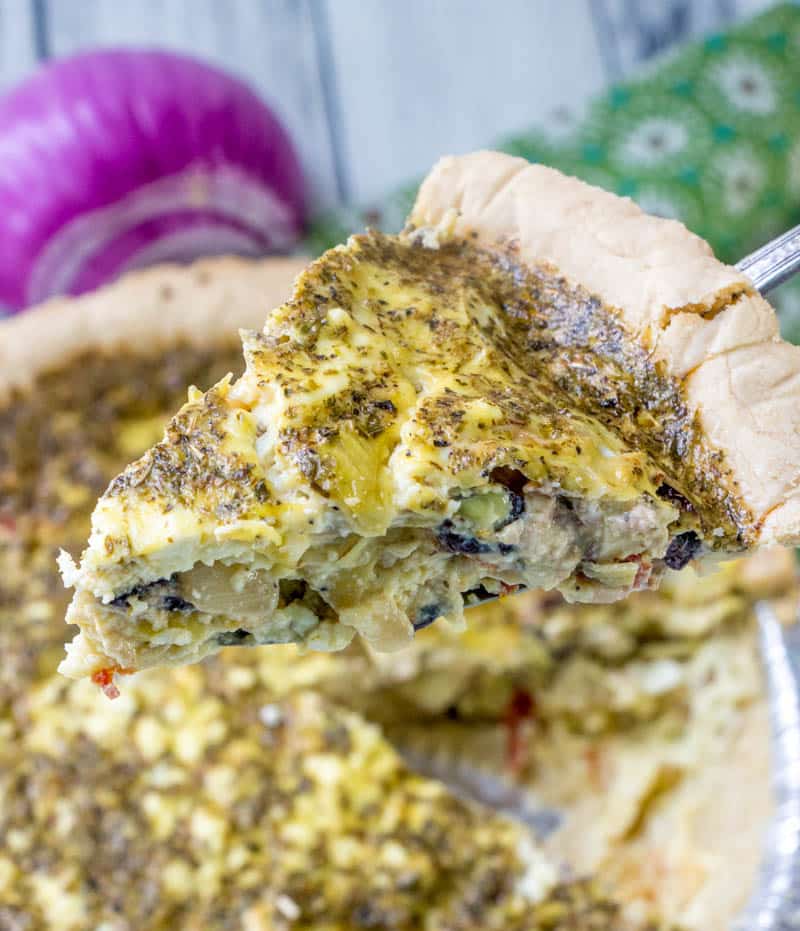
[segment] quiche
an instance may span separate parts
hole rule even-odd
[[[275,302],[300,268],[298,262],[221,260],[139,273],[97,294],[54,304],[0,324],[0,355],[7,387],[0,404],[0,927],[80,931],[87,927],[255,929],[392,927],[412,931],[433,922],[450,928],[605,929],[680,926],[717,931],[751,884],[768,778],[751,760],[766,761],[767,721],[749,735],[750,754],[728,754],[726,778],[737,790],[739,821],[716,835],[739,838],[729,851],[686,845],[685,819],[701,796],[680,789],[709,784],[723,746],[715,730],[737,734],[764,693],[730,643],[753,629],[753,598],[792,598],[793,577],[780,553],[764,553],[761,573],[751,561],[699,579],[689,570],[666,573],[661,588],[613,605],[569,605],[556,595],[531,592],[474,609],[474,623],[463,633],[440,623],[421,633],[402,654],[381,654],[359,639],[336,655],[282,645],[269,650],[227,650],[194,667],[133,675],[117,702],[98,704],[91,682],[68,682],[54,672],[70,629],[63,624],[66,594],[54,569],[58,544],[78,546],[87,533],[92,501],[118,469],[156,440],[188,383],[209,386],[242,364],[236,326],[262,323],[262,301]],[[449,779],[466,765],[492,766],[563,813],[563,829],[534,844],[527,830],[457,799],[436,780],[413,776],[366,716],[411,757]],[[678,898],[686,883],[721,893],[717,908],[687,916]],[[690,765],[663,755],[692,736],[707,752]],[[656,795],[675,812],[665,822],[650,789],[678,766],[682,778]],[[702,807],[712,822],[730,813],[706,792]],[[423,729],[438,741],[430,754],[417,733]],[[710,695],[696,688],[715,676],[720,686]],[[370,802],[377,790],[382,814],[376,824]],[[700,725],[716,706],[715,729]],[[739,898],[728,893],[734,867]]]
[[[628,918],[606,888],[588,878],[563,878],[522,826],[454,796],[440,783],[411,773],[375,726],[307,691],[275,703],[233,667],[216,676],[202,666],[139,678],[113,706],[98,706],[92,686],[53,676],[29,694],[25,734],[0,748],[0,822],[7,840],[0,854],[0,926],[78,931],[97,927],[279,931],[446,928],[455,931],[655,931],[671,927],[652,918]]]
[[[667,928],[658,921],[628,921],[610,891],[587,877],[565,879],[519,825],[455,798],[442,784],[412,774],[374,726],[324,698],[298,689],[278,700],[246,666],[200,666],[136,680],[113,706],[99,706],[89,682],[69,683],[54,670],[63,646],[63,590],[54,571],[57,542],[85,535],[92,500],[127,458],[151,444],[188,382],[211,384],[242,361],[234,327],[253,324],[299,268],[295,261],[240,262],[228,259],[143,272],[81,300],[58,301],[0,325],[0,350],[7,382],[0,404],[0,770],[0,927],[78,931],[88,927],[273,931],[280,929],[390,927],[412,931],[431,923],[456,929],[508,928],[529,931]],[[147,319],[148,340],[136,339]]]
[[[423,185],[403,235],[366,233],[327,253],[298,276],[291,299],[268,315],[263,329],[243,333],[246,373],[191,395],[156,445],[113,480],[95,509],[88,547],[77,565],[68,553],[62,559],[63,578],[76,591],[66,617],[81,628],[60,668],[65,675],[110,677],[121,671],[196,661],[228,645],[296,642],[318,650],[340,650],[358,634],[377,650],[395,650],[440,616],[459,622],[465,602],[523,586],[558,590],[570,601],[604,602],[656,584],[665,568],[680,569],[693,560],[798,540],[800,525],[800,349],[779,340],[774,312],[741,273],[716,261],[707,245],[674,221],[645,216],[634,204],[542,167],[491,152],[440,161]]]

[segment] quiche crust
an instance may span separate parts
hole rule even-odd
[[[148,354],[160,348],[184,344],[199,348],[228,345],[235,341],[237,328],[261,326],[268,311],[282,300],[308,261],[301,258],[272,258],[254,262],[231,256],[198,261],[188,266],[163,265],[132,273],[109,285],[79,298],[56,298],[0,323],[0,402],[7,401],[12,391],[30,387],[41,373],[60,366],[89,351]]]

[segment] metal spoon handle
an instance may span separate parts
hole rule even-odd
[[[737,263],[736,268],[750,278],[758,291],[765,294],[784,282],[800,271],[800,224],[769,242]]]

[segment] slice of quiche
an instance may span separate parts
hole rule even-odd
[[[117,671],[195,661],[225,645],[295,642],[326,651],[344,647],[357,632],[379,650],[398,648],[440,615],[458,621],[466,598],[523,587],[557,588],[571,601],[609,601],[657,584],[664,567],[800,538],[800,349],[780,341],[774,312],[740,272],[715,260],[708,246],[678,223],[645,215],[636,205],[545,168],[493,152],[440,161],[423,185],[406,230],[400,237],[369,233],[327,253],[298,277],[292,299],[269,315],[262,331],[243,333],[246,373],[203,394],[193,390],[161,441],[113,481],[95,509],[89,545],[77,567],[67,554],[61,559],[64,580],[77,589],[67,617],[81,629],[60,669],[105,681]]]

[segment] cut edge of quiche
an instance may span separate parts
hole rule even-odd
[[[425,182],[403,235],[364,234],[327,253],[299,275],[291,300],[268,315],[263,330],[242,333],[247,370],[238,381],[224,380],[203,395],[195,391],[167,429],[164,439],[113,481],[94,512],[91,540],[78,565],[64,553],[63,579],[77,589],[67,619],[81,628],[60,668],[66,675],[109,681],[117,672],[196,661],[226,645],[295,642],[317,649],[339,649],[358,633],[378,649],[396,649],[439,616],[459,622],[465,601],[522,587],[557,588],[571,601],[608,601],[656,584],[663,569],[774,543],[790,544],[800,537],[800,349],[781,341],[774,312],[745,276],[715,260],[708,245],[676,222],[648,216],[632,203],[541,166],[491,152],[441,160]]]

